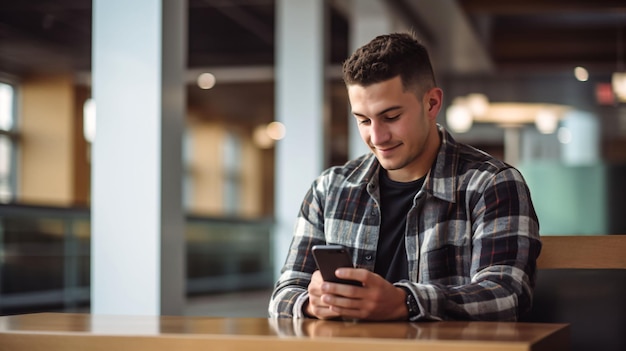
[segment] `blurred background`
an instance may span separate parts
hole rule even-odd
[[[626,234],[626,3],[622,0],[423,0],[316,0],[324,5],[323,116],[319,116],[324,138],[319,148],[321,169],[342,163],[366,151],[354,132],[340,66],[353,50],[377,34],[401,30],[413,30],[429,48],[439,84],[444,89],[444,107],[438,119],[459,141],[469,143],[519,168],[529,184],[544,235]],[[0,2],[0,314],[55,310],[90,310],[92,152],[96,121],[95,105],[92,96],[92,2],[88,0],[24,0]],[[188,0],[185,82],[182,201],[185,214],[186,282],[187,299],[218,308],[227,300],[241,305],[241,295],[258,299],[258,305],[243,307],[261,315],[284,254],[274,244],[279,191],[295,193],[300,200],[307,188],[281,189],[284,183],[277,183],[277,149],[291,126],[278,116],[277,61],[282,49],[277,43],[281,1],[271,0]],[[234,313],[232,309],[209,310],[190,306],[188,314]]]

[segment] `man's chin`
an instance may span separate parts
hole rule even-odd
[[[378,161],[382,168],[388,171],[391,171],[399,169],[397,162],[393,162],[393,161],[388,159],[384,159],[380,157],[377,157]]]

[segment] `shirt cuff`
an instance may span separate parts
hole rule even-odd
[[[307,303],[309,299],[309,295],[308,292],[304,292],[297,298],[293,306],[293,318],[309,318],[305,314],[303,310],[303,306]]]

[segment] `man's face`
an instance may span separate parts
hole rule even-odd
[[[417,179],[425,175],[430,168],[439,147],[439,139],[435,120],[441,105],[442,94],[440,89],[434,88],[419,97],[413,91],[404,91],[401,78],[398,76],[389,80],[367,86],[353,85],[348,86],[348,92],[353,114],[357,122],[361,137],[377,158],[383,168],[387,170],[390,178],[397,181],[409,181]]]

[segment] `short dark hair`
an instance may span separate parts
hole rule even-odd
[[[400,76],[404,90],[413,90],[417,93],[423,93],[436,86],[434,74],[426,47],[411,33],[393,33],[378,36],[355,51],[343,64],[343,78],[346,85],[356,85],[367,86]]]

